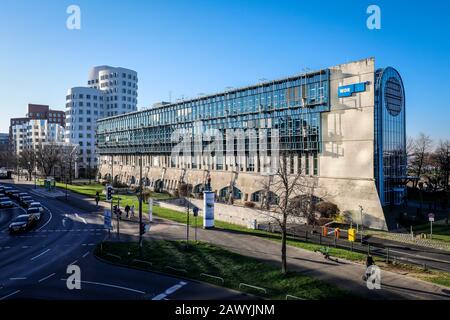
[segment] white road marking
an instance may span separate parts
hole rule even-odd
[[[73,280],[76,282],[103,286],[115,288],[125,290],[142,294],[145,294],[145,292],[138,290],[121,286],[104,283],[94,282],[89,281]],[[60,279],[63,281],[67,281],[67,279]]]
[[[22,246],[22,249],[31,248],[31,246]]]
[[[86,219],[81,217],[76,213],[75,212],[75,216],[81,220],[83,220],[81,221],[85,224],[87,224],[86,220],[84,220]]]
[[[74,261],[68,265],[73,265],[77,263],[79,261],[77,260]]]
[[[30,259],[31,260],[33,260],[41,256],[51,250],[49,249],[46,250],[38,255]]]
[[[85,253],[82,257],[83,258],[85,258],[90,252],[89,251]]]
[[[186,282],[182,281],[179,282],[179,283],[167,289],[165,292],[158,295],[153,298],[152,300],[162,300],[166,298],[169,295],[180,289],[187,284]]]
[[[7,298],[20,292],[22,290],[18,290],[14,292],[2,297],[0,297],[0,300],[3,300]]]
[[[12,281],[19,280],[25,280],[28,278],[24,277],[16,277],[8,279]]]
[[[37,229],[37,231],[39,231],[45,227],[52,219],[52,213],[47,207],[43,206],[43,208],[45,208],[48,212],[50,214],[50,218],[49,219],[44,225]]]
[[[56,274],[57,273],[53,273],[39,280],[38,281],[39,283],[48,279]]]

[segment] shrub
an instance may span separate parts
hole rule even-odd
[[[339,215],[339,210],[337,205],[333,203],[325,201],[320,201],[322,202],[317,203],[315,207],[316,211],[320,213],[320,217],[323,218],[330,218],[332,219]]]
[[[253,208],[255,207],[255,203],[250,201],[246,201],[244,204],[245,207]]]

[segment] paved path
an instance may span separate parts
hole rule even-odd
[[[365,269],[363,265],[339,259],[339,263],[325,260],[321,254],[294,247],[288,246],[288,261],[289,269],[317,278],[338,286],[366,299],[450,299],[450,289],[402,275],[386,271],[381,271],[382,288],[378,290],[369,290],[361,277]],[[244,255],[257,258],[272,264],[279,265],[280,255],[280,244],[276,242],[250,235],[221,229],[208,230],[198,229],[198,240],[212,243],[226,248],[234,252]],[[161,239],[178,240],[185,239],[186,229],[185,225],[162,219],[155,219],[150,233],[145,235],[148,239]],[[138,227],[135,221],[127,221],[121,220],[120,231],[125,241],[126,235],[137,236],[138,232]],[[70,193],[70,198],[74,202],[84,206],[92,206],[93,200],[81,195]],[[191,240],[194,236],[194,228],[190,228]],[[108,208],[110,203],[100,203]]]

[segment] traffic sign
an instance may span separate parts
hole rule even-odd
[[[428,216],[429,222],[434,222],[435,220],[435,214],[433,213],[429,213]]]
[[[104,225],[105,229],[111,230],[112,228],[112,215],[110,210],[105,210],[104,213]]]

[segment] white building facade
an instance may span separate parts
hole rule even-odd
[[[92,68],[89,73],[87,87],[74,87],[68,90],[66,97],[66,142],[74,143],[79,145],[79,150],[78,165],[82,171],[92,169],[97,167],[97,159],[95,147],[95,139],[96,121],[104,117],[118,115],[137,110],[137,95],[138,83],[137,72],[123,68],[117,68],[109,66],[98,66]]]
[[[25,149],[35,149],[39,146],[46,143],[61,143],[65,141],[65,130],[63,126],[57,123],[52,123],[45,119],[31,119],[27,122],[12,126],[12,141],[15,153],[18,155]]]

